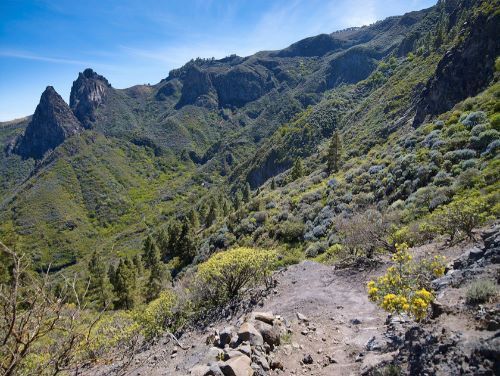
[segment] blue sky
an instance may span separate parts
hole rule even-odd
[[[280,49],[300,39],[321,33],[328,33],[348,27],[369,24],[386,17],[433,6],[435,0],[249,0],[118,0],[0,0],[0,121],[8,120],[33,113],[41,93],[47,85],[52,85],[67,101],[72,82],[83,69],[90,67],[106,77],[115,88],[122,88],[143,83],[155,83],[167,76],[169,71],[196,57],[211,57],[220,58],[234,53],[244,56],[263,50]]]

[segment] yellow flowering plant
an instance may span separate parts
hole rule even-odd
[[[392,256],[393,265],[388,268],[385,274],[374,280],[369,281],[367,286],[369,299],[385,310],[392,313],[406,313],[412,316],[419,321],[427,317],[428,310],[430,305],[434,299],[433,291],[430,287],[431,280],[444,275],[445,267],[445,258],[441,256],[436,256],[430,260],[425,259],[417,262],[413,260],[408,251],[408,246],[405,242],[401,244],[396,244],[396,253]]]

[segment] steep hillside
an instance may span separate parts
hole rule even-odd
[[[390,18],[372,25],[308,38],[280,51],[261,52],[245,58],[233,56],[220,60],[194,60],[174,71],[157,85],[144,85],[122,90],[114,89],[106,79],[90,69],[80,73],[71,90],[70,106],[60,104],[52,129],[69,129],[57,116],[75,117],[70,121],[74,130],[57,136],[43,130],[51,124],[46,114],[55,113],[54,105],[46,103],[44,95],[23,137],[14,138],[23,125],[2,127],[1,132],[7,152],[3,157],[2,234],[16,237],[31,248],[45,248],[45,262],[77,260],[88,245],[89,234],[99,233],[110,242],[116,235],[121,239],[127,226],[142,228],[136,238],[119,245],[127,253],[135,250],[143,235],[145,217],[154,228],[166,219],[165,214],[186,214],[187,210],[175,211],[171,199],[178,201],[177,191],[190,198],[191,192],[203,202],[207,186],[223,184],[228,177],[232,187],[223,194],[232,195],[247,182],[254,190],[271,178],[289,169],[296,158],[308,158],[308,172],[322,164],[322,143],[339,129],[345,141],[346,159],[361,156],[376,145],[385,142],[391,133],[407,132],[404,128],[439,110],[428,101],[439,95],[447,100],[444,111],[463,97],[477,94],[492,78],[498,46],[495,42],[499,21],[493,5],[480,2],[453,1],[441,3],[430,9]],[[59,181],[69,159],[74,181],[66,181],[72,195],[54,194],[53,186],[63,189]],[[61,232],[61,223],[67,220],[59,211],[72,213],[74,241]],[[460,65],[477,73],[472,87],[468,75],[452,74],[450,70],[460,71]],[[462,93],[447,93],[442,87],[464,87]],[[40,157],[69,137],[69,141],[44,158]],[[137,193],[151,184],[157,188],[146,193]],[[72,133],[81,133],[80,137],[71,140]],[[68,248],[74,256],[67,259]]]
[[[0,367],[9,362],[19,337],[10,329],[19,317],[16,309],[49,302],[38,311],[62,321],[62,329],[38,340],[19,365],[26,374],[57,373],[58,367],[98,374],[127,373],[136,365],[140,372],[172,372],[202,375],[238,375],[233,366],[255,375],[303,372],[320,375],[352,369],[365,374],[459,373],[451,359],[459,355],[464,375],[498,370],[493,349],[498,337],[498,226],[481,234],[485,242],[477,242],[478,229],[498,222],[500,215],[500,80],[500,0],[443,0],[433,7],[365,26],[307,38],[279,51],[264,51],[248,57],[230,56],[219,60],[198,58],[171,72],[157,84],[115,89],[107,79],[89,68],[79,74],[72,87],[69,105],[49,86],[31,117],[0,124],[0,251],[0,302],[7,313],[0,322],[9,346],[0,349]],[[238,325],[207,339],[213,346],[205,356],[198,331],[220,322]],[[239,314],[259,304],[285,318],[262,312],[258,318]],[[178,347],[158,358],[158,340],[176,341]],[[481,330],[467,328],[465,338],[447,332],[472,323],[479,325]],[[384,310],[403,319],[383,324]],[[177,337],[183,336],[196,346],[189,351]],[[458,259],[462,249],[475,241],[476,247]],[[298,309],[314,319],[318,326],[297,314]],[[476,275],[482,278],[477,284],[464,288]],[[20,272],[15,268],[27,260],[31,264]],[[329,352],[322,357],[323,341]]]

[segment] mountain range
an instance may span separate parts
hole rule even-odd
[[[248,183],[255,195],[269,187],[272,181],[285,188],[290,169],[297,158],[304,161],[306,174],[326,183],[330,177],[323,174],[326,144],[336,130],[343,135],[346,165],[360,163],[364,156],[372,156],[374,165],[390,165],[375,161],[374,153],[389,141],[409,136],[468,98],[477,96],[490,86],[496,101],[500,26],[497,1],[447,0],[427,9],[389,18],[370,25],[307,38],[278,51],[263,51],[247,57],[232,55],[220,60],[198,58],[171,72],[156,85],[138,85],[125,89],[117,89],[104,77],[89,68],[80,73],[72,84],[69,105],[49,85],[42,95],[33,116],[0,124],[0,143],[4,146],[0,161],[0,237],[30,252],[39,268],[57,270],[79,262],[93,250],[99,249],[112,260],[119,256],[136,254],[141,248],[145,235],[194,209],[201,212],[213,196],[221,192],[231,201]],[[393,196],[387,192],[372,199],[372,204],[406,199],[426,182],[410,184],[406,178],[401,183],[410,185],[406,193]],[[219,229],[203,225],[198,231],[199,248]],[[218,226],[224,227],[225,218],[220,209]],[[283,187],[282,198],[290,194]],[[494,105],[488,114],[499,110]]]

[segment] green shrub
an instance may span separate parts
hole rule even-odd
[[[492,298],[497,295],[497,286],[493,281],[489,280],[479,280],[472,283],[467,290],[466,295],[466,300],[468,304],[474,305],[488,302]]]
[[[276,233],[279,238],[287,242],[295,242],[301,240],[305,231],[305,227],[303,223],[299,221],[285,221],[279,225]]]
[[[484,223],[491,218],[490,213],[490,206],[486,200],[480,196],[480,192],[475,192],[466,195],[437,210],[433,214],[433,222],[441,233],[449,235],[452,241],[459,236],[465,236],[469,238],[473,238],[473,230]]]
[[[151,339],[156,337],[164,331],[165,329],[174,330],[180,319],[180,317],[174,310],[177,304],[177,297],[173,291],[169,290],[163,290],[160,294],[158,298],[150,302],[143,311],[138,313],[137,320],[140,323],[146,339]]]
[[[251,248],[239,247],[228,251],[220,252],[214,255],[208,260],[199,266],[195,278],[195,288],[200,305],[211,304],[217,304],[225,302],[239,296],[249,289],[260,284],[268,281],[276,261],[276,252],[273,250],[262,250]]]
[[[100,320],[96,324],[91,330],[88,342],[85,342],[83,348],[89,354],[88,356],[93,359],[102,358],[108,354],[115,355],[120,352],[135,348],[139,345],[141,334],[140,324],[136,321],[131,311],[118,311],[107,314]]]
[[[396,365],[387,365],[379,369],[374,372],[374,376],[399,376],[403,374],[402,370],[401,370],[400,366]]]

